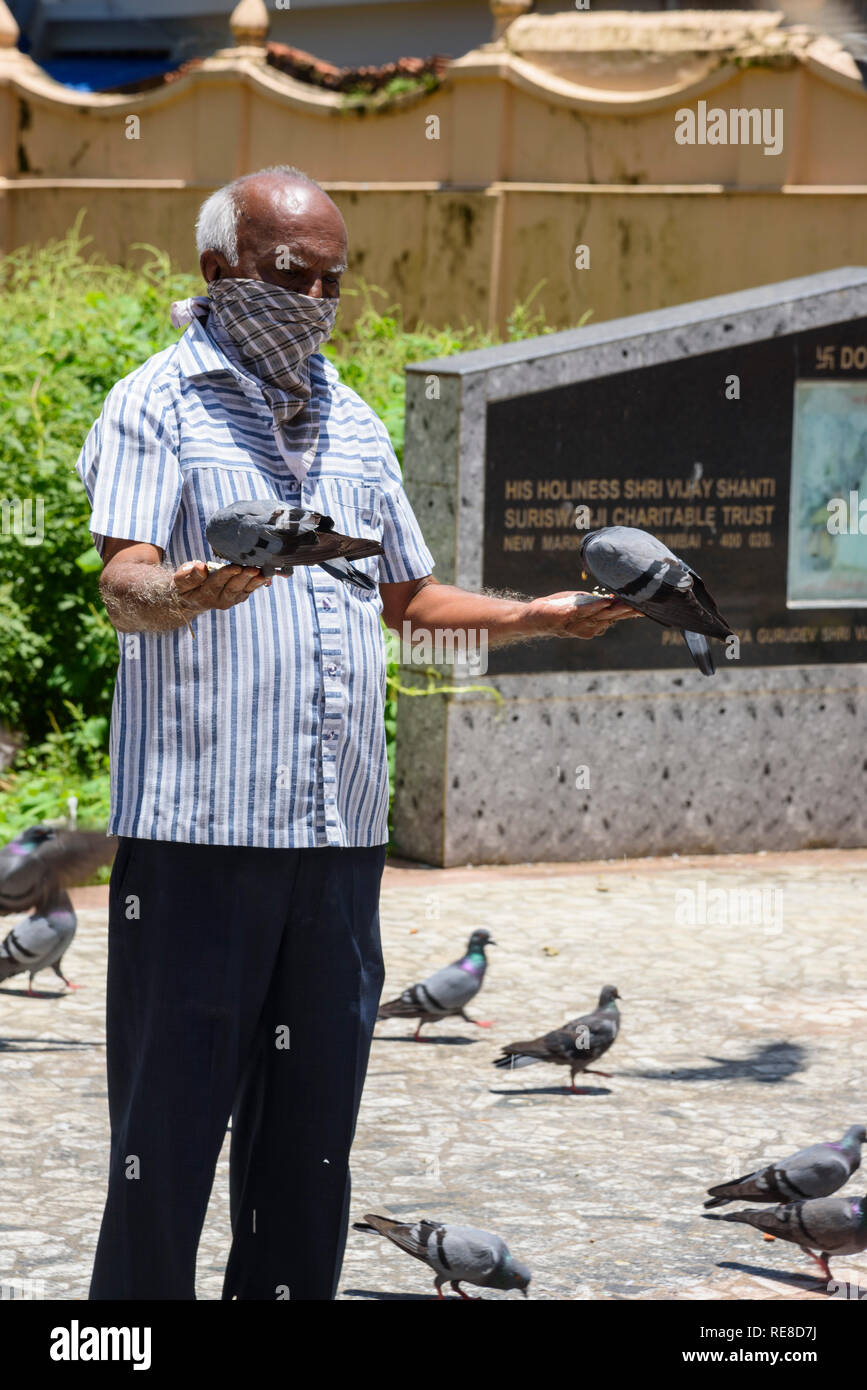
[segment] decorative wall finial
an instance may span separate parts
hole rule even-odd
[[[493,40],[498,40],[513,21],[531,11],[535,0],[489,0],[489,8],[494,17]]]
[[[230,16],[230,25],[235,44],[239,47],[265,47],[269,26],[269,17],[264,0],[241,0]]]
[[[5,3],[0,0],[0,49],[16,48],[19,36],[19,28],[12,14]]]

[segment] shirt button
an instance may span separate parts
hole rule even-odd
[[[327,674],[333,677],[337,676],[340,672],[340,667],[335,663],[330,663],[326,668]]]

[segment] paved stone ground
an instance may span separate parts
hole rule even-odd
[[[471,928],[486,925],[498,941],[474,1016],[497,1020],[489,1031],[447,1021],[430,1028],[430,1042],[414,1043],[399,1020],[378,1024],[355,1152],[353,1216],[370,1210],[467,1222],[499,1232],[534,1271],[532,1297],[543,1299],[808,1299],[826,1296],[806,1256],[747,1228],[708,1223],[699,1217],[705,1187],[814,1140],[838,1136],[851,1123],[867,1122],[864,1027],[867,968],[862,927],[867,899],[867,851],[444,871],[389,867],[381,904],[389,996],[460,953]],[[105,940],[104,890],[82,890],[79,934],[66,961],[82,991],[31,1000],[17,978],[0,987],[0,1182],[5,1195],[0,1278],[42,1277],[47,1299],[84,1298],[104,1191],[107,1137],[103,1034]],[[602,984],[612,982],[624,996],[622,1033],[590,1095],[568,1095],[559,1069],[540,1067],[504,1075],[490,1067],[499,1043],[541,1032],[591,1007]],[[339,1297],[346,1299],[410,1299],[428,1296],[431,1286],[425,1268],[376,1237],[351,1232]],[[200,1252],[198,1296],[217,1299],[228,1240],[227,1171],[223,1153]],[[717,890],[763,889],[765,921],[753,926],[727,925]],[[867,1286],[867,1254],[835,1263],[834,1276]],[[689,894],[712,923],[685,921]],[[55,984],[49,972],[36,982],[47,996]],[[867,1181],[858,1174],[846,1191],[863,1191]]]

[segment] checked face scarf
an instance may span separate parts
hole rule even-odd
[[[334,325],[338,304],[336,299],[314,299],[259,280],[242,279],[220,279],[208,284],[208,294],[172,304],[172,323],[178,328],[195,317],[208,320],[208,333],[223,351],[257,379],[272,413],[275,439],[281,454],[297,477],[304,478],[315,459],[319,435],[319,407],[312,398],[309,358],[330,335]]]

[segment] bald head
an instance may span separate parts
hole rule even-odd
[[[346,267],[347,243],[345,226],[338,208],[320,186],[295,169],[268,169],[242,178],[220,190],[202,206],[197,227],[201,271],[207,283],[222,278],[246,278],[260,280],[315,298],[339,298],[341,276]]]

